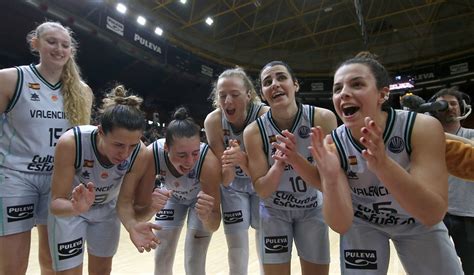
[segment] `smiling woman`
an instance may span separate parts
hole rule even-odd
[[[87,125],[74,127],[61,136],[55,150],[54,167],[52,181],[50,210],[51,214],[48,218],[48,233],[51,253],[53,260],[53,267],[57,274],[82,274],[82,264],[85,251],[85,244],[87,239],[89,272],[96,274],[110,274],[113,256],[117,250],[120,228],[120,222],[115,211],[115,207],[122,181],[130,174],[141,173],[146,165],[141,165],[145,160],[146,149],[140,141],[145,125],[145,119],[139,107],[143,99],[135,96],[126,96],[126,91],[123,86],[117,86],[104,99],[98,126]]]
[[[40,264],[44,274],[52,274],[51,261],[48,247],[46,225],[54,149],[59,138],[66,129],[77,125],[89,123],[92,101],[92,93],[89,87],[82,81],[75,60],[76,46],[71,30],[56,22],[44,22],[26,36],[32,53],[39,56],[39,63],[0,70],[0,113],[2,117],[0,124],[2,131],[0,139],[0,211],[1,215],[0,226],[0,274],[24,273],[27,267],[31,230],[36,224],[39,234]],[[11,211],[11,209],[24,209],[25,205],[29,211]],[[1,49],[10,52],[11,49]]]

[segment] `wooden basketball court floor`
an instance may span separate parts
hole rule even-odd
[[[153,274],[154,258],[154,252],[149,252],[139,253],[135,248],[131,242],[127,231],[122,226],[120,241],[118,251],[113,260],[112,274],[117,275],[146,275]],[[223,275],[228,274],[227,253],[227,247],[222,225],[213,235],[207,256],[206,271],[208,275]],[[331,255],[330,274],[340,274],[339,261],[339,235],[330,230]],[[40,272],[38,261],[38,250],[37,232],[35,228],[32,232],[32,242],[29,265],[27,275],[38,275]],[[184,275],[184,245],[185,229],[183,229],[178,246],[174,266],[174,275]],[[249,275],[258,275],[259,271],[254,236],[254,230],[250,229],[249,234],[250,244],[249,271]],[[388,274],[393,275],[399,275],[406,274],[398,258],[393,245],[391,245],[391,257],[389,267]],[[296,250],[293,247],[292,258],[292,274],[296,275],[301,274]],[[84,266],[84,274],[87,274],[87,257],[85,257]]]

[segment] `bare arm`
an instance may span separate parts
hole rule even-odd
[[[445,158],[445,138],[442,126],[435,118],[418,113],[411,138],[412,148],[410,170],[406,170],[385,154],[385,147],[383,143],[382,130],[369,118],[365,119],[366,126],[361,129],[362,136],[360,141],[368,149],[363,151],[363,156],[367,161],[368,167],[380,180],[404,209],[425,225],[431,226],[441,221],[446,213],[448,204],[447,199],[448,188],[447,181],[448,177]]]
[[[163,201],[160,209],[155,209],[153,203],[152,195],[154,187],[155,177],[155,170],[153,164],[153,154],[151,148],[146,148],[143,144],[131,170],[126,175],[122,183],[117,204],[117,213],[123,225],[129,233],[131,241],[135,245],[139,252],[148,251],[155,248],[159,241],[151,229],[159,230],[160,226],[147,222],[151,217],[154,214],[162,208],[166,202],[167,196]]]
[[[220,196],[220,190],[221,174],[219,170],[214,168],[219,165],[219,161],[210,149],[205,157],[200,176],[201,188],[202,191],[198,194],[198,200],[195,207],[197,213],[206,228],[210,231],[214,232],[219,228],[221,219]]]
[[[227,186],[234,180],[235,176],[235,167],[227,167],[223,168],[221,159],[225,150],[224,144],[222,124],[221,123],[222,113],[220,109],[217,109],[212,112],[208,114],[204,122],[204,126],[206,133],[208,143],[215,156],[216,156],[219,162],[219,166],[222,170],[222,185]]]
[[[18,72],[16,68],[6,68],[8,69],[4,69],[0,70],[0,113],[4,113],[6,110],[10,101],[14,94],[18,79]]]
[[[271,167],[270,167],[265,153],[263,149],[263,145],[259,129],[256,122],[252,122],[244,131],[244,143],[248,156],[250,176],[254,185],[255,190],[261,198],[266,198],[276,191],[279,185],[280,179],[284,171],[285,163],[277,159]]]
[[[95,195],[93,184],[88,182],[87,186],[82,185],[82,184],[73,189],[73,181],[75,173],[75,168],[74,166],[76,154],[75,155],[76,145],[73,130],[70,130],[61,136],[55,148],[54,167],[51,186],[51,200],[50,209],[52,214],[60,216],[75,216],[87,211],[94,201]]]
[[[316,162],[316,166],[319,172],[321,179],[321,185],[324,198],[323,209],[323,213],[326,223],[336,232],[343,234],[351,227],[353,219],[352,199],[347,178],[341,167],[337,152],[330,136],[325,136],[321,127],[312,128],[310,150]]]
[[[274,146],[283,153],[282,157],[276,157],[279,159],[290,165],[295,169],[296,173],[302,177],[306,182],[321,190],[321,184],[319,174],[317,168],[310,163],[301,153],[297,151],[296,137],[285,129],[282,133],[283,136],[277,136],[277,140],[281,143],[279,144],[275,143]],[[334,113],[326,109],[318,108],[314,115],[314,122],[315,120],[326,135],[336,128],[337,122]]]

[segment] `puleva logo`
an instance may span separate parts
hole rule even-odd
[[[368,269],[373,270],[377,269],[377,259],[376,250],[344,250],[345,267],[349,269]]]
[[[241,210],[237,211],[229,212],[224,212],[223,215],[223,220],[224,224],[233,224],[241,222],[243,222],[243,215]]]
[[[270,237],[266,237],[264,238],[265,248],[265,253],[284,253],[288,252],[288,237],[286,236],[272,236]]]
[[[174,220],[174,209],[162,209],[162,210],[158,212],[155,216],[155,220]]]
[[[68,242],[60,243],[57,245],[59,260],[64,260],[77,256],[81,254],[83,250],[83,238],[79,238]]]
[[[34,204],[24,204],[26,205],[21,205],[11,206],[6,208],[7,212],[7,222],[14,222],[28,219],[33,218],[34,208]]]

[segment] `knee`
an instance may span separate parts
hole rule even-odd
[[[89,268],[89,275],[110,275],[111,273],[111,266],[103,266],[99,267]]]

